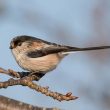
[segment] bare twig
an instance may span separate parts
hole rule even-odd
[[[48,91],[48,87],[42,87],[38,85],[37,84],[32,82],[32,79],[34,79],[34,77],[29,76],[31,77],[26,77],[19,79],[16,80],[12,78],[7,81],[3,82],[0,82],[0,88],[7,88],[9,86],[19,85],[28,86],[30,88],[42,93],[46,95],[47,96],[53,97],[55,99],[59,101],[60,101],[67,100],[65,101],[74,100],[78,98],[74,96],[73,97],[71,93],[67,93],[66,95],[63,95],[59,93],[50,91],[49,89]]]
[[[6,74],[13,77],[20,78],[20,75],[16,72],[10,69],[6,70],[2,68],[0,68],[0,73]]]
[[[42,86],[35,84],[37,83],[35,83],[31,81],[38,80],[39,80],[42,75],[40,77],[35,75],[27,75],[29,76],[25,76],[23,77],[18,79],[14,79],[12,78],[7,81],[3,82],[0,82],[0,88],[6,88],[10,86],[18,85],[27,86],[30,88],[42,93],[42,94],[46,94],[44,95],[49,96],[59,101],[67,100],[65,101],[74,100],[78,98],[79,97],[74,96],[73,97],[71,92],[70,94],[70,92],[65,95],[61,94],[62,93],[54,92],[49,90],[49,87],[40,87]],[[14,72],[13,70],[10,71],[9,69],[8,71],[1,68],[0,71],[1,72],[3,73],[7,72],[5,73],[12,76],[15,75],[16,77],[16,73],[20,75],[18,72]]]
[[[0,68],[0,73],[2,73],[10,76],[14,78],[21,78],[29,75],[31,73],[29,72],[17,72],[11,69],[6,70],[2,68]],[[37,81],[45,75],[46,74],[38,73],[36,74],[37,78],[36,81],[37,79]]]

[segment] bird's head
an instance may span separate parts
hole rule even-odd
[[[23,43],[29,41],[37,40],[37,38],[25,35],[21,35],[23,36],[18,36],[12,39],[10,43],[10,47],[8,48],[13,49],[19,46],[22,46]]]

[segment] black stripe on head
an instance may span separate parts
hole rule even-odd
[[[16,41],[20,42],[31,41],[43,42],[50,45],[58,45],[55,43],[53,43],[43,40],[42,39],[31,36],[25,35],[20,35],[22,36],[18,36],[12,39],[14,40],[11,41]]]
[[[37,40],[39,40],[37,38],[25,35],[21,35],[23,36],[18,36],[12,39],[14,40],[11,41],[15,42],[18,41],[21,42],[30,41],[34,40],[32,41]]]
[[[44,43],[50,45],[58,46],[62,46],[55,43],[52,43],[38,38],[26,35],[20,35],[22,36],[18,36],[14,38],[13,38],[10,44],[10,49],[14,49],[13,48],[13,46],[12,46],[14,43],[14,48],[17,46],[19,46],[24,42],[28,41],[33,42],[31,41],[36,42],[37,42],[41,43],[39,42]],[[12,48],[11,48],[11,47],[12,47]]]
[[[41,42],[41,40],[37,38],[25,35],[21,35],[23,36],[18,36],[12,39],[11,43],[10,44],[10,49],[16,48],[16,47],[21,45],[23,42],[29,41],[33,42],[31,41]]]

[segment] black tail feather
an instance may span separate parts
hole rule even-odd
[[[78,48],[70,47],[70,51],[84,51],[97,50],[106,49],[110,49],[110,46],[100,46],[98,47],[92,47],[82,48]]]

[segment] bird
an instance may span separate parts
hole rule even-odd
[[[73,53],[79,51],[88,51],[92,50],[109,49],[110,47],[110,46],[103,46],[89,47],[83,48],[68,46],[50,42],[36,37],[25,35],[21,35],[13,38],[10,43],[10,48],[13,55],[16,61],[21,68],[32,73],[41,73],[45,74],[55,69],[65,56],[70,55],[68,54]]]

